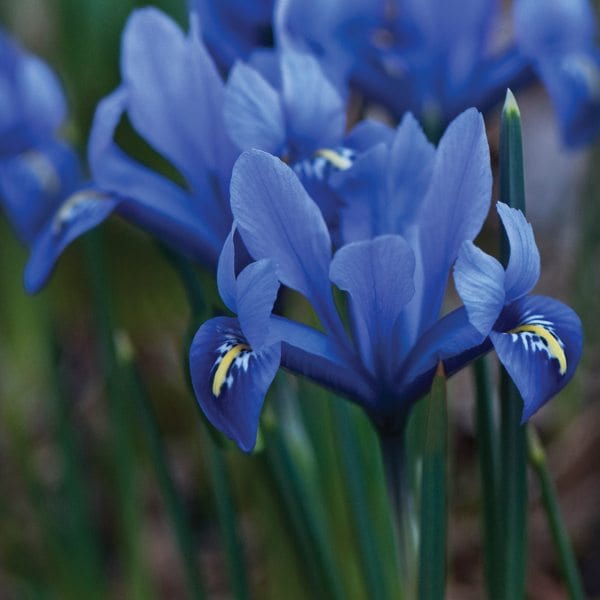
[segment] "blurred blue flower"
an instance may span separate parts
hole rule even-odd
[[[272,20],[274,0],[256,0],[252,2],[241,0],[191,0],[190,3],[199,15],[204,38],[209,48],[221,66],[227,68],[231,66],[236,59],[247,58],[251,51],[258,47],[272,46]]]
[[[327,73],[336,80],[348,79],[370,99],[382,103],[398,118],[410,110],[434,130],[439,130],[466,107],[475,106],[485,112],[501,100],[507,87],[515,88],[531,80],[534,71],[547,87],[556,107],[564,139],[570,145],[582,144],[595,136],[600,126],[600,77],[593,11],[588,0],[514,0],[513,9],[515,36],[505,33],[506,19],[497,0],[452,0],[441,3],[430,0],[405,0],[391,3],[384,0],[354,0],[350,2],[305,0],[281,0],[276,15],[277,37],[282,46],[290,46],[313,52],[323,63]]]
[[[439,360],[449,376],[493,346],[523,394],[525,420],[570,380],[581,353],[581,325],[573,311],[549,298],[527,296],[539,276],[539,258],[529,225],[519,213],[499,204],[499,211],[511,244],[511,259],[506,270],[471,244],[488,213],[491,191],[489,152],[482,117],[472,109],[455,119],[435,150],[411,116],[405,118],[391,142],[373,149],[368,159],[388,171],[378,171],[372,178],[371,200],[360,215],[370,225],[332,255],[330,235],[321,214],[291,169],[274,157],[256,149],[245,153],[237,161],[232,178],[231,195],[234,226],[221,255],[218,279],[222,299],[239,318],[219,318],[206,322],[196,334],[189,357],[196,397],[210,420],[248,452],[254,446],[261,407],[267,390],[279,366],[305,376],[359,403],[382,431],[400,428],[412,403],[428,391]],[[271,314],[279,283],[302,294],[310,303],[323,327],[323,331]],[[439,319],[449,274],[455,262],[455,279],[465,306]],[[347,294],[349,329],[345,327],[332,293],[332,284]],[[241,241],[256,261],[240,271],[235,265],[236,241]],[[422,169],[401,171],[409,152]],[[400,181],[409,187],[401,202],[392,202]],[[352,210],[346,217],[351,223],[360,212]]]
[[[66,117],[66,102],[60,83],[49,67],[38,58],[26,52],[0,30],[0,202],[6,215],[20,239],[29,246],[53,213],[60,201],[80,183],[81,174],[77,157],[68,145],[58,139],[57,134]]]
[[[185,35],[171,19],[154,8],[136,10],[129,19],[122,37],[121,66],[122,84],[97,106],[88,146],[88,159],[93,179],[93,189],[68,199],[45,229],[34,249],[26,273],[26,285],[32,291],[42,285],[60,253],[73,239],[106,219],[113,210],[176,249],[209,267],[216,267],[218,256],[231,225],[231,214],[228,198],[229,182],[234,161],[239,153],[228,137],[223,119],[224,84],[200,36],[197,15],[190,13],[190,33]],[[115,142],[115,132],[125,113],[137,134],[173,165],[185,183],[180,185],[129,157]]]

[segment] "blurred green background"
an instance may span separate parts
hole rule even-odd
[[[316,511],[326,537],[321,544],[341,575],[337,583],[346,598],[368,598],[368,578],[360,564],[360,528],[352,518],[353,487],[344,476],[347,459],[343,433],[332,424],[341,409],[358,437],[365,500],[382,557],[390,543],[377,443],[363,416],[312,386],[282,375],[288,394],[275,385],[266,420],[279,423],[278,433],[265,432],[266,450],[246,457],[234,448],[216,449],[189,390],[184,365],[191,316],[183,287],[161,249],[148,236],[114,218],[98,234],[76,243],[64,255],[48,288],[36,297],[26,297],[20,280],[27,255],[2,218],[0,222],[0,597],[5,598],[153,598],[185,598],[190,587],[155,458],[156,445],[146,421],[151,406],[174,482],[194,563],[210,598],[243,597],[226,553],[229,536],[223,529],[214,470],[229,473],[244,561],[253,598],[332,597],[311,557],[311,544],[301,540],[295,510]],[[600,368],[600,149],[572,155],[560,150],[547,100],[539,89],[520,98],[523,115],[531,219],[541,247],[544,277],[537,289],[571,303],[583,319],[586,339],[584,358],[576,380],[535,419],[546,448],[589,595],[600,597],[600,409],[596,401]],[[65,85],[72,110],[64,135],[83,152],[96,102],[118,84],[119,36],[130,10],[147,3],[128,0],[3,0],[0,9],[1,23],[29,49],[45,58],[58,72]],[[466,372],[451,383],[451,478],[449,598],[483,597],[478,477],[473,421],[471,373]],[[546,600],[565,596],[536,487],[531,485],[529,596]],[[116,330],[117,364],[133,364],[149,395],[145,413],[135,381],[106,372],[111,363],[102,334],[94,281],[103,277],[110,296],[110,318]],[[309,489],[300,495],[293,486],[293,468],[276,462],[282,455],[269,450],[282,442]],[[152,2],[186,25],[184,1]],[[493,245],[496,233],[490,226],[481,243]],[[122,402],[111,401],[111,382],[119,387]],[[490,143],[497,144],[497,124],[489,123]]]

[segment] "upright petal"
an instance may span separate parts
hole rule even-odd
[[[414,255],[408,243],[402,237],[388,235],[365,241],[348,244],[337,251],[331,263],[330,278],[341,290],[349,293],[357,341],[365,364],[379,377],[384,378],[395,369],[398,357],[394,347],[392,333],[397,319],[402,309],[411,298],[414,293],[413,277],[415,264]]]
[[[328,274],[331,257],[331,243],[328,230],[317,206],[309,197],[293,171],[277,158],[258,150],[244,152],[234,167],[231,185],[231,206],[239,232],[251,255],[256,259],[270,259],[274,261],[280,281],[285,285],[300,292],[309,299],[322,319],[331,320],[336,314],[332,299]]]
[[[345,129],[346,117],[345,103],[339,93],[326,77],[316,59],[311,55],[288,50],[281,53],[281,63],[284,106],[285,106],[290,138],[294,143],[296,156],[301,157],[311,153],[319,147],[329,147],[339,145]]]
[[[237,298],[236,283],[235,260],[235,246],[234,242],[235,230],[235,226],[233,226],[231,231],[225,241],[219,259],[217,267],[217,281],[219,294],[224,303],[232,312],[237,313]]]
[[[509,242],[510,250],[510,256],[506,271],[505,289],[507,302],[514,300],[530,292],[538,281],[540,273],[540,257],[531,225],[527,222],[522,212],[499,201],[497,209]]]
[[[202,409],[213,425],[238,444],[243,451],[250,452],[255,445],[260,416],[265,395],[279,367],[281,350],[279,343],[267,347],[257,352],[250,347],[241,332],[237,319],[220,317],[204,323],[195,335],[190,351],[190,371],[195,395]]]
[[[492,183],[489,149],[482,116],[474,109],[469,109],[452,122],[441,139],[436,155],[431,182],[425,200],[418,216],[420,254],[417,258],[420,263],[417,273],[419,277],[414,301],[418,306],[413,307],[416,327],[423,328],[433,323],[439,314],[450,268],[456,259],[460,248],[465,240],[472,240],[480,230],[489,209]]]
[[[228,78],[225,95],[224,114],[225,121],[230,136],[241,150],[256,148],[277,155],[283,154],[285,150],[286,134],[286,127],[284,114],[278,93],[255,69],[239,62],[234,65]]]
[[[260,350],[271,340],[269,327],[271,314],[277,295],[279,284],[273,262],[269,260],[260,260],[249,265],[240,273],[236,283],[238,318],[245,338],[253,349]]]
[[[505,304],[505,273],[501,264],[494,258],[488,255],[478,248],[471,241],[465,241],[462,246],[457,260],[454,267],[454,278],[457,291],[465,306],[471,324],[484,336],[488,335],[499,316]]]
[[[122,78],[128,92],[127,110],[135,129],[159,152],[172,161],[190,183],[201,191],[204,186],[203,169],[218,172],[221,161],[234,158],[224,137],[223,106],[224,85],[211,59],[193,27],[188,39],[170,18],[153,7],[134,11],[127,24],[123,36],[121,60]]]
[[[553,299],[541,296],[527,296],[517,300],[506,308],[490,336],[498,357],[519,389],[524,402],[522,422],[526,421],[544,404],[567,384],[574,374],[582,352],[582,327],[578,316],[568,307]]]

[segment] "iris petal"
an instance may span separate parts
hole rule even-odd
[[[454,267],[454,277],[456,288],[466,308],[471,324],[484,336],[489,333],[505,305],[505,273],[501,264],[494,258],[488,255],[469,241],[464,241]]]
[[[527,222],[522,212],[503,203],[498,202],[497,209],[509,242],[510,250],[509,262],[506,268],[506,275],[505,286],[507,303],[528,293],[536,284],[540,275],[540,257],[531,225]]]
[[[281,350],[278,343],[256,352],[250,347],[241,332],[237,319],[220,317],[208,321],[200,327],[194,338],[190,351],[190,372],[196,397],[201,407],[213,425],[238,444],[243,451],[250,452],[255,445],[261,411],[265,395],[279,367]]]
[[[277,155],[283,154],[285,150],[286,133],[284,112],[277,91],[253,68],[239,62],[234,65],[228,79],[225,95],[224,114],[229,134],[241,150],[256,148]]]
[[[536,411],[569,382],[574,373],[581,356],[582,348],[582,329],[580,320],[570,308],[553,299],[541,296],[528,296],[518,300],[506,307],[499,322],[491,333],[490,337],[500,360],[520,391],[524,404],[522,422],[527,421]]]
[[[48,280],[60,255],[69,244],[84,233],[97,226],[105,220],[115,209],[119,205],[119,200],[91,189],[79,191],[68,198],[44,227],[36,238],[31,248],[31,253],[24,274],[24,283],[26,290],[30,293],[37,293]]]

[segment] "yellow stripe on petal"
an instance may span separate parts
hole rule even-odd
[[[329,162],[335,167],[341,170],[345,170],[351,167],[353,163],[350,159],[335,151],[331,149],[320,149],[315,152],[315,156],[318,156],[323,158]]]
[[[509,331],[509,333],[515,334],[524,333],[530,333],[537,336],[546,342],[547,346],[547,350],[550,356],[558,360],[559,364],[559,374],[564,375],[567,370],[567,361],[565,352],[555,335],[543,326],[536,324],[525,324]]]
[[[212,388],[212,392],[215,397],[219,396],[224,385],[230,368],[237,357],[244,351],[249,351],[250,347],[245,344],[237,344],[230,349],[223,357],[222,360],[218,363],[218,367],[214,375]]]

